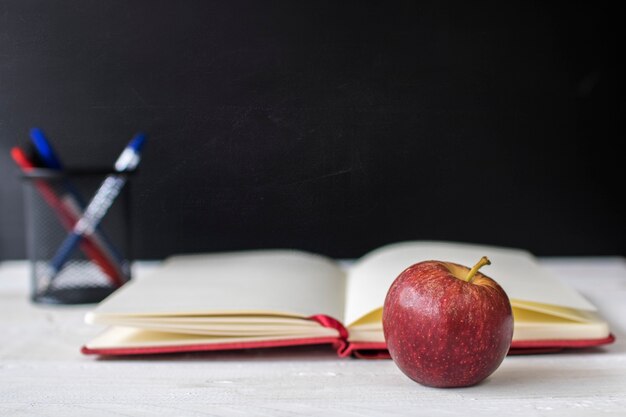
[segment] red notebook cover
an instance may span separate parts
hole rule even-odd
[[[173,353],[219,351],[313,345],[331,345],[340,357],[346,357],[350,356],[362,359],[390,359],[385,343],[378,342],[348,342],[348,331],[340,322],[331,317],[323,315],[309,317],[324,326],[336,329],[339,333],[339,337],[307,338],[214,344],[197,344],[170,346],[152,346],[109,348],[89,348],[84,345],[80,351],[84,354],[94,354],[106,356],[131,355],[143,355]],[[576,349],[599,346],[612,343],[615,339],[611,333],[607,338],[593,339],[561,340],[539,340],[517,341],[512,342],[509,354],[532,354],[558,352],[567,349]]]

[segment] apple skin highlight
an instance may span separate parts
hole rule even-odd
[[[437,261],[425,261],[410,266],[397,277],[388,291],[383,308],[383,327],[385,338],[391,357],[400,369],[410,378],[423,385],[435,387],[459,387],[477,384],[493,373],[500,365],[509,350],[513,333],[513,317],[510,303],[505,291],[493,280],[478,271],[469,283],[465,279],[470,269],[454,263]]]

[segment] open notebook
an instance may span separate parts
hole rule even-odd
[[[340,356],[387,357],[382,328],[382,308],[388,288],[401,271],[414,263],[431,259],[449,261],[472,267],[481,256],[488,256],[493,263],[480,271],[497,281],[509,295],[513,307],[515,327],[511,352],[532,352],[606,344],[613,341],[607,323],[596,313],[596,308],[574,290],[543,270],[532,255],[523,250],[450,242],[412,241],[384,246],[369,253],[347,267],[329,258],[307,252],[288,250],[269,250],[172,256],[147,278],[126,284],[86,315],[86,322],[110,326],[104,333],[87,343],[82,350],[86,354],[119,355],[233,349],[314,344],[332,344]]]

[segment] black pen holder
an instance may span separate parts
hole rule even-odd
[[[54,304],[86,304],[99,302],[131,278],[130,265],[131,261],[130,178],[125,174],[97,171],[82,171],[62,172],[51,170],[37,169],[23,175],[24,185],[27,253],[31,269],[31,300],[37,303]],[[84,213],[86,207],[107,178],[118,178],[124,181],[123,186],[111,205],[106,211],[101,221],[93,231],[80,234],[73,245],[67,245],[68,237]]]

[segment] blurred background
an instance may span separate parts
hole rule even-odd
[[[12,146],[27,143],[30,127],[42,127],[69,168],[109,168],[135,132],[144,130],[149,137],[139,170],[132,180],[133,247],[136,258],[157,259],[176,253],[283,247],[304,249],[340,258],[356,257],[383,244],[408,239],[440,239],[522,247],[540,255],[626,255],[626,217],[619,201],[624,190],[623,157],[614,147],[624,140],[624,27],[619,9],[607,2],[579,2],[347,1],[141,1],[135,0],[83,1],[4,0],[0,2],[0,260],[25,258],[23,192],[18,170],[8,154]]]

